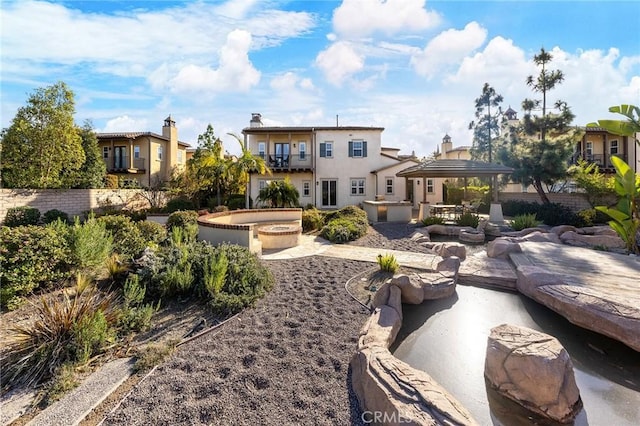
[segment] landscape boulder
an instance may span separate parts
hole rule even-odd
[[[457,243],[438,243],[432,246],[431,250],[438,255],[444,258],[455,256],[462,260],[466,260],[466,248],[464,245]]]
[[[576,384],[571,359],[558,340],[547,334],[523,327],[504,324],[492,329],[488,340],[485,364],[485,376],[491,386],[500,394],[516,402],[529,410],[558,422],[567,423],[573,420],[582,407],[579,390]]]
[[[504,237],[501,237],[489,242],[486,249],[488,257],[493,258],[508,259],[509,253],[521,253],[522,250],[519,244]]]
[[[568,231],[560,235],[560,239],[563,243],[574,246],[583,247],[600,247],[608,249],[620,249],[625,248],[625,243],[619,236],[606,233],[594,235],[582,234],[572,231]]]

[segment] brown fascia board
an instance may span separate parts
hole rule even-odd
[[[362,131],[375,130],[384,131],[383,127],[350,126],[342,126],[338,127],[332,126],[318,126],[308,127],[247,127],[242,130],[242,134],[251,134],[274,133],[284,133],[297,132],[302,133],[306,132],[327,131]]]
[[[156,133],[150,132],[120,132],[116,133],[97,133],[97,139],[136,139],[142,136],[151,136],[165,141],[169,141],[170,139]],[[186,147],[190,147],[190,144],[182,141],[178,141],[178,145]]]

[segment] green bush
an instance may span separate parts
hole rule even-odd
[[[428,226],[436,224],[444,224],[444,218],[437,216],[429,216],[424,218],[423,218],[421,222],[424,226]]]
[[[568,207],[557,203],[550,203],[548,204],[540,204],[536,216],[545,224],[550,226],[565,225],[570,225],[578,227],[582,226],[582,222],[579,216]]]
[[[68,214],[62,211],[55,209],[51,209],[53,210],[48,210],[43,216],[43,221],[46,225],[47,224],[57,221],[59,218],[62,222],[66,223],[69,223],[69,218]]]
[[[244,209],[246,205],[246,200],[244,194],[233,194],[228,197],[227,204],[228,210],[233,210]],[[252,208],[252,200],[249,196],[249,208]]]
[[[132,331],[141,331],[149,328],[152,317],[157,308],[150,304],[142,305],[146,292],[145,286],[140,283],[139,276],[131,273],[125,282],[123,288],[123,298],[124,300],[122,312],[118,320],[118,325],[121,331],[126,334]]]
[[[379,265],[381,271],[396,273],[400,266],[396,259],[394,255],[390,254],[384,254],[386,255],[379,254],[377,257],[377,262]]]
[[[147,240],[133,221],[129,217],[120,215],[108,215],[97,218],[99,222],[104,224],[105,228],[113,238],[113,251],[121,255],[124,261],[128,261],[137,258],[147,245]]]
[[[213,256],[205,259],[205,262],[203,266],[203,284],[210,297],[215,298],[221,291],[225,283],[225,279],[228,268],[228,260],[224,252],[220,252],[217,256]]]
[[[222,244],[216,248],[216,256],[223,256],[227,259],[228,263],[227,271],[224,285],[221,291],[232,294],[251,296],[252,301],[263,296],[265,292],[271,289],[274,284],[274,279],[270,271],[262,264],[257,256],[249,251],[247,248],[236,245]]]
[[[479,222],[479,215],[467,212],[462,214],[456,222],[459,226],[466,226],[475,228],[478,226]]]
[[[40,217],[40,211],[36,208],[26,206],[10,208],[8,208],[4,223],[5,226],[12,227],[32,225],[37,225],[39,221]]]
[[[507,216],[514,217],[518,215],[527,214],[537,214],[539,209],[540,204],[528,202],[520,200],[509,200],[501,203],[503,214]]]
[[[323,218],[322,213],[318,210],[314,208],[310,208],[302,212],[302,227],[304,232],[308,232],[316,230],[322,228],[323,222]]]
[[[324,221],[325,225],[322,227],[320,235],[324,238],[335,243],[343,243],[355,240],[365,235],[368,230],[368,223],[367,216],[365,211],[355,206],[347,206],[339,210],[324,214]]]
[[[163,210],[167,213],[172,213],[178,211],[193,210],[197,209],[195,205],[191,200],[185,198],[177,197],[179,198],[174,198],[168,201]]]
[[[28,295],[35,289],[48,287],[58,280],[67,276],[69,251],[66,238],[54,227],[24,226],[14,228],[4,227],[0,228],[0,281],[2,285],[0,289],[0,303],[4,306],[14,306],[20,296]]]
[[[174,228],[181,228],[184,241],[193,241],[196,239],[198,232],[198,212],[190,210],[192,211],[177,211],[170,214],[167,220],[166,227],[169,233],[171,234]]]
[[[68,235],[70,254],[70,258],[72,266],[91,275],[97,275],[102,268],[106,267],[106,261],[111,255],[113,247],[113,240],[110,234],[107,230],[104,222],[91,216],[86,222],[82,223],[76,218],[74,225],[69,228],[69,237]]]
[[[512,221],[511,226],[515,231],[519,231],[523,229],[536,227],[541,223],[537,219],[535,214],[523,214],[521,215],[516,215]]]
[[[148,242],[152,242],[157,244],[161,244],[167,239],[168,235],[166,228],[162,225],[158,223],[144,220],[142,221],[136,222],[136,225],[142,234]]]
[[[118,189],[119,185],[119,180],[117,175],[109,174],[108,173],[105,177],[105,188],[112,189]]]

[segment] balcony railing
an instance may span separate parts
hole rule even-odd
[[[106,165],[107,171],[112,172],[119,172],[124,173],[130,170],[136,170],[137,172],[144,171],[146,167],[146,160],[143,158],[133,158],[133,165],[130,160],[131,160],[129,156],[121,156],[116,158],[112,157],[102,158]]]
[[[254,154],[264,159],[269,167],[272,169],[310,169],[312,166],[311,155],[307,154],[302,155],[300,154],[269,154],[269,155],[258,153],[259,154]]]
[[[588,162],[597,164],[600,168],[607,169],[614,169],[613,165],[611,161],[611,157],[615,156],[621,159],[626,162],[627,160],[627,155],[622,153],[618,154],[589,154],[581,155],[578,153],[574,155],[572,163],[577,163],[577,160],[582,159],[586,160]]]

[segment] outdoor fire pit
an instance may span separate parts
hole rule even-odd
[[[293,247],[299,245],[302,231],[301,225],[293,224],[278,224],[276,225],[272,225],[262,226],[258,228],[258,238],[262,244],[262,249],[280,249]]]

